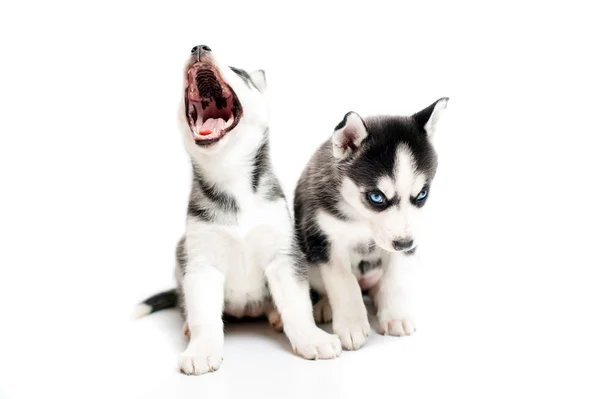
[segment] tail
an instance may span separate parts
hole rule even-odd
[[[178,294],[175,288],[170,290],[165,291],[152,296],[148,298],[141,303],[136,306],[132,315],[132,319],[137,319],[158,311],[165,309],[176,307],[178,304]]]

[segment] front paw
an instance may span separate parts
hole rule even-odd
[[[370,326],[365,310],[365,314],[358,317],[337,317],[334,313],[333,322],[333,330],[340,338],[343,348],[349,350],[356,350],[363,346],[366,341],[370,331]]]
[[[336,335],[329,334],[315,326],[305,333],[298,334],[296,338],[290,339],[294,352],[309,360],[326,359],[331,359],[340,356],[342,350],[340,340]]]
[[[381,312],[379,316],[380,333],[384,335],[399,336],[408,336],[416,332],[415,322],[413,318],[405,314],[397,314],[393,315],[389,314],[391,312]]]
[[[223,360],[222,353],[222,345],[203,345],[191,342],[179,358],[179,367],[181,372],[188,375],[200,375],[209,372],[213,372],[219,369]]]

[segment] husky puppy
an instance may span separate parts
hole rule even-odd
[[[150,297],[138,307],[138,315],[148,314],[158,310],[179,305],[183,311],[189,342],[179,361],[180,370],[186,374],[201,374],[218,369],[222,362],[224,336],[222,313],[236,317],[254,317],[265,315],[273,325],[283,328],[295,352],[308,359],[329,359],[341,355],[340,339],[316,327],[312,312],[306,265],[295,242],[290,214],[280,185],[272,169],[269,151],[268,128],[269,114],[265,93],[266,85],[265,74],[261,70],[251,73],[222,64],[207,45],[193,47],[184,69],[183,99],[179,117],[185,145],[191,159],[193,177],[187,215],[186,231],[178,244],[176,252],[176,277],[179,288]]]
[[[304,171],[296,187],[294,205],[296,236],[309,263],[309,278],[311,287],[321,297],[313,309],[317,322],[333,321],[333,331],[340,337],[343,348],[352,350],[360,348],[366,341],[370,328],[362,293],[368,293],[375,303],[381,333],[397,336],[409,335],[416,331],[410,301],[410,275],[416,267],[418,221],[428,197],[437,166],[437,156],[431,141],[441,114],[446,107],[448,99],[443,98],[410,117],[392,116],[375,116],[362,119],[357,113],[349,112],[337,126],[330,140],[323,144],[313,156]]]

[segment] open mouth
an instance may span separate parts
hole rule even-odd
[[[188,122],[196,144],[201,145],[207,145],[217,142],[236,126],[239,122],[242,114],[242,107],[237,97],[230,86],[226,84],[214,66],[203,62],[198,62],[191,65],[188,70],[186,86],[185,103]]]

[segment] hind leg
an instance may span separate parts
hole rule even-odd
[[[331,306],[329,300],[327,296],[322,296],[314,306],[313,304],[313,311],[315,322],[319,324],[326,324],[332,322],[332,311]]]
[[[267,318],[272,328],[277,332],[283,332],[283,323],[282,321],[280,312],[274,306],[270,305],[269,306],[266,312]]]

